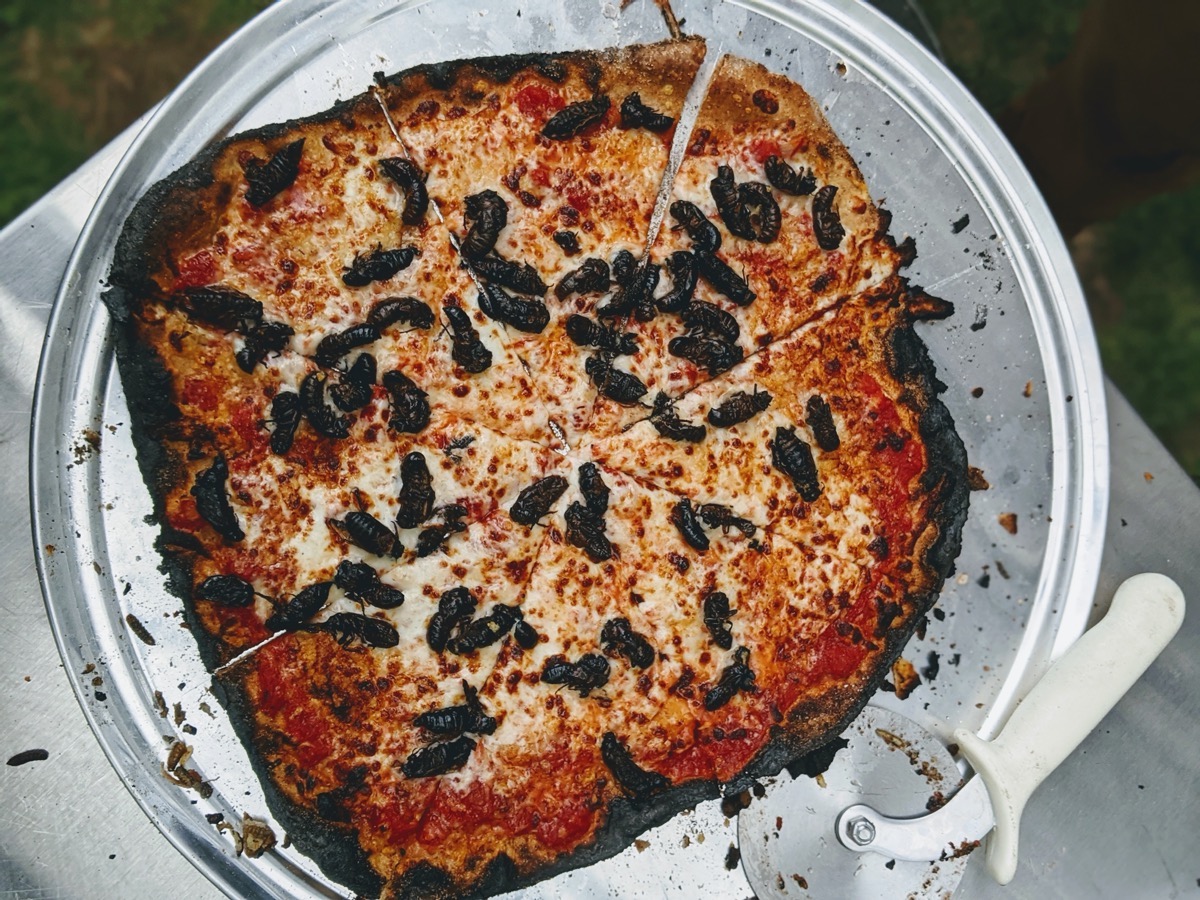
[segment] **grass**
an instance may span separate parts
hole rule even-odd
[[[218,41],[269,4],[266,0],[70,0],[9,0],[0,7],[0,226],[46,192],[173,87]],[[1200,187],[1159,196],[1108,222],[1093,225],[1072,242],[1075,258],[1093,313],[1106,370],[1193,477],[1200,479],[1200,231],[1192,224],[1200,198]],[[938,36],[950,67],[995,116],[1068,53],[1086,0],[923,0],[922,6]]]
[[[268,4],[268,0],[105,0],[7,0],[0,8],[0,225],[9,220],[56,184],[166,93],[222,39]]]

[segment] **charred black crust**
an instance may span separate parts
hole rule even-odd
[[[562,60],[579,57],[578,53],[527,53],[484,58],[455,60],[417,66],[376,80],[381,87],[398,86],[411,81],[418,83],[422,80],[431,88],[444,91],[454,87],[464,74],[482,76],[498,84],[505,84],[522,71],[532,70],[548,80],[559,83],[567,77],[568,69]]]
[[[385,882],[373,869],[366,854],[359,845],[356,831],[320,817],[314,812],[295,804],[277,787],[263,756],[258,753],[249,753],[250,762],[263,787],[269,809],[300,851],[315,861],[327,877],[364,896],[378,897]],[[226,709],[238,738],[248,747],[257,746],[254,711],[237,674],[239,670],[235,667],[227,676],[213,678],[213,692]]]
[[[593,51],[568,51],[557,53],[534,53],[456,60],[416,66],[376,80],[381,87],[396,87],[417,92],[427,87],[440,91],[449,91],[459,84],[482,78],[497,84],[505,84],[521,72],[531,70],[551,82],[560,83],[568,76],[571,66],[581,68],[584,81],[594,90],[599,84],[601,70],[598,64],[599,54]]]
[[[920,484],[933,498],[930,521],[937,530],[937,536],[925,550],[922,562],[935,581],[931,588],[930,607],[946,578],[953,574],[955,561],[961,549],[963,528],[968,510],[969,492],[966,451],[948,410],[938,397],[947,387],[938,378],[927,348],[911,325],[897,326],[889,336],[887,361],[892,374],[906,385],[908,402],[920,404],[918,429],[926,450],[927,465]]]

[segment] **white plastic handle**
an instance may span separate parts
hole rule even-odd
[[[1106,617],[1083,635],[1034,687],[1010,717],[1001,734],[989,743],[966,729],[957,729],[953,739],[986,785],[997,823],[987,842],[987,867],[998,884],[1007,884],[1016,872],[1020,818],[1028,798],[1050,773],[1084,740],[1153,662],[1180,628],[1184,614],[1184,596],[1176,583],[1163,575],[1146,573],[1128,579],[1118,588]]]

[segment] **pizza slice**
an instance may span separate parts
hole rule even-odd
[[[646,387],[646,404],[660,391],[674,398],[791,332],[846,297],[868,291],[892,278],[914,256],[911,241],[898,247],[886,231],[891,217],[873,203],[859,170],[813,100],[799,85],[750,61],[727,55],[721,59],[709,85],[671,191],[667,215],[649,256],[657,291],[652,302],[634,313],[625,325],[640,348],[624,368]],[[602,431],[617,431],[639,414],[609,400],[595,414]]]
[[[406,598],[399,606],[375,607],[371,595],[342,588],[335,573],[333,593],[320,612],[221,674],[219,683],[239,731],[260,757],[266,789],[287,801],[273,805],[301,850],[317,858],[330,875],[374,897],[384,884],[379,873],[411,872],[444,804],[438,796],[451,789],[442,775],[460,780],[479,768],[499,709],[480,698],[480,686],[505,652],[506,633],[491,642],[480,637],[480,623],[506,621],[500,611],[516,610],[543,536],[516,526],[499,510],[470,525],[460,539],[435,556],[376,567],[381,582],[402,587]]]
[[[851,299],[689,393],[623,433],[594,443],[592,453],[604,464],[691,499],[702,512],[712,503],[805,547],[834,549],[843,557],[861,563],[888,556],[915,561],[936,547],[939,557],[956,555],[958,545],[947,537],[957,535],[965,506],[965,453],[936,394],[943,389],[911,322],[926,309],[925,295],[883,293]],[[722,511],[711,511],[712,523],[719,523]]]
[[[476,305],[505,328],[508,347],[527,364],[543,402],[572,446],[582,441],[596,393],[580,344],[596,349],[583,332],[600,324],[595,319],[624,261],[641,259],[648,241],[650,223],[682,104],[704,54],[703,39],[689,39],[603,51],[484,59],[415,69],[387,79],[382,92],[406,154],[403,164],[454,233],[463,261],[483,290]]]

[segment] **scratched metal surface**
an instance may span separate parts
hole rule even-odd
[[[912,649],[920,663],[927,652],[963,650],[966,662],[898,708],[942,734],[958,723],[993,732],[1030,676],[1082,629],[1098,565],[1106,486],[1102,392],[1077,286],[1056,233],[1030,237],[1050,220],[979,111],[930,103],[930,72],[940,77],[939,91],[958,90],[916,48],[863,8],[847,2],[819,6],[676,3],[691,28],[710,37],[712,54],[726,48],[761,60],[803,82],[825,105],[834,124],[861,163],[869,184],[896,214],[896,231],[916,234],[922,254],[913,275],[960,305],[958,319],[924,333],[951,389],[947,398],[975,463],[983,466],[996,489],[976,496],[960,567],[967,578],[950,586],[942,602],[951,614]],[[112,375],[105,319],[96,299],[112,236],[140,187],[174,168],[211,137],[289,115],[316,111],[365,87],[373,70],[470,54],[540,48],[598,46],[664,36],[650,3],[619,16],[609,3],[491,5],[487,10],[448,2],[421,5],[294,3],[274,7],[249,38],[236,38],[177,93],[120,173],[74,262],[47,350],[35,501],[41,532],[56,551],[39,548],[64,655],[88,717],[136,797],[169,837],[233,895],[298,892],[336,893],[301,856],[283,852],[249,865],[233,861],[229,843],[202,820],[202,812],[265,813],[260,791],[215,701],[206,715],[207,682],[188,635],[177,627],[177,602],[160,591],[144,515],[150,507],[132,457],[120,385]],[[650,849],[555,881],[534,894],[637,894],[652,882],[667,895],[694,896],[699,885],[720,896],[745,896],[745,880],[722,865],[734,830],[710,804],[652,836]],[[191,738],[201,772],[221,775],[212,802],[167,786],[156,770],[175,723],[157,718],[149,701],[153,688],[179,704],[199,733]],[[158,638],[154,649],[135,642],[121,623],[133,611]],[[995,523],[998,511],[1019,512],[1022,531],[1011,537]],[[101,434],[102,452],[92,454],[80,438],[87,427]],[[954,235],[949,223],[969,214],[969,229]],[[67,225],[79,229],[85,204],[78,202]],[[884,39],[904,53],[878,53]],[[896,54],[920,63],[897,69]],[[974,386],[987,386],[979,400],[968,395]],[[999,558],[1011,578],[997,580]]]

